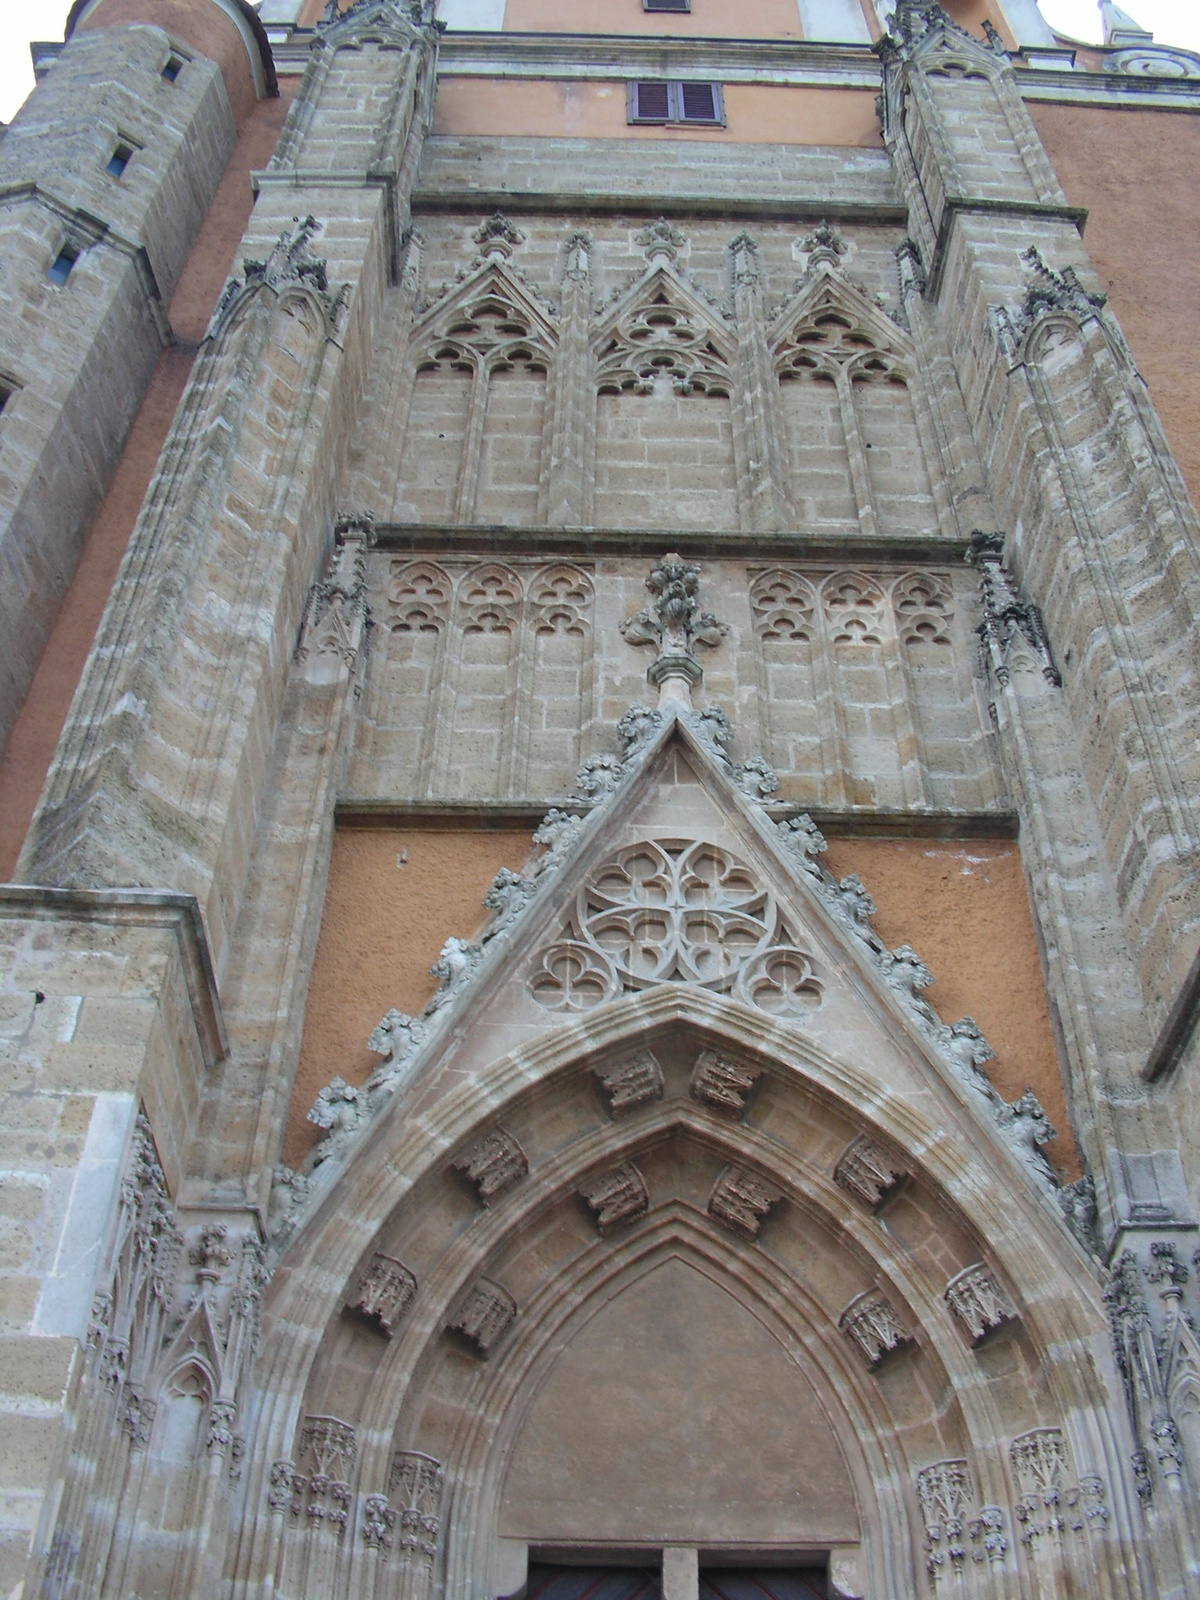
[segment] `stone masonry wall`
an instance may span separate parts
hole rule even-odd
[[[173,83],[160,74],[172,45],[165,32],[145,26],[83,33],[66,47],[43,87],[19,113],[0,147],[0,185],[8,186],[0,239],[8,270],[0,296],[0,380],[14,389],[0,425],[0,473],[6,515],[0,525],[0,746],[6,740],[77,562],[84,534],[113,470],[141,395],[168,338],[165,307],[233,147],[235,127],[219,70],[199,56],[189,60]],[[64,246],[78,255],[65,282],[56,285],[46,274]],[[120,178],[105,171],[119,140],[133,151]]]

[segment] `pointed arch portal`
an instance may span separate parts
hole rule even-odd
[[[686,717],[667,717],[608,801],[559,848],[563,860],[485,951],[402,1076],[387,1109],[318,1168],[312,1209],[284,1252],[268,1302],[260,1426],[271,1439],[278,1594],[312,1593],[352,1485],[370,1512],[362,1533],[380,1568],[373,1594],[511,1595],[556,1562],[601,1572],[691,1552],[667,1599],[695,1596],[706,1571],[826,1572],[833,1594],[914,1594],[946,1562],[969,1578],[1011,1562],[1031,1471],[1077,1502],[1099,1482],[1097,1514],[1071,1532],[1085,1561],[1100,1562],[1114,1511],[1091,1464],[1111,1449],[1087,1349],[1106,1335],[1097,1277],[1049,1196],[1037,1192],[973,1087],[970,1027],[945,1028],[917,997],[920,981],[818,882],[803,838],[764,819]],[[680,949],[670,965],[647,975],[636,958],[645,919],[671,922]],[[559,1006],[545,985],[561,956],[595,977]],[[804,969],[804,993],[759,979]],[[649,873],[646,862],[696,861],[696,870]]]

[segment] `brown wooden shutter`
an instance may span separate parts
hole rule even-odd
[[[689,122],[718,123],[722,120],[717,85],[710,83],[684,81],[680,86],[682,101],[682,120]]]
[[[668,82],[661,80],[636,82],[630,84],[630,120],[641,122],[667,122],[670,118],[670,99]]]

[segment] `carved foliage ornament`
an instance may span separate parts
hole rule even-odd
[[[389,1499],[394,1503],[398,1525],[397,1540],[402,1556],[430,1561],[436,1556],[441,1526],[440,1512],[444,1483],[444,1470],[438,1460],[417,1451],[399,1450],[393,1455],[389,1477]]]

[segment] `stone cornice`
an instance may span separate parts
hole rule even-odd
[[[964,561],[970,540],[931,534],[917,539],[852,536],[842,538],[792,531],[721,532],[680,528],[651,529],[531,527],[448,524],[405,524],[375,522],[375,550],[407,554],[491,552],[545,559],[561,555],[659,558],[667,548],[691,557],[743,559],[766,565],[778,560],[799,559],[856,564],[955,565]]]
[[[215,1066],[228,1052],[228,1039],[209,943],[198,902],[194,896],[169,890],[59,888],[8,883],[0,885],[0,920],[97,923],[130,928],[156,928],[175,932],[185,984],[206,1067]]]
[[[841,202],[827,194],[800,195],[772,198],[655,191],[630,192],[615,189],[601,195],[583,185],[575,192],[531,190],[523,193],[508,190],[445,188],[431,186],[415,189],[411,207],[414,217],[420,213],[504,210],[508,214],[630,215],[656,217],[666,212],[679,221],[689,218],[731,218],[809,222],[821,218],[845,224],[905,226],[908,210],[901,204],[877,205],[861,202]]]
[[[441,76],[479,76],[491,78],[625,79],[635,76],[695,76],[724,82],[879,90],[878,61],[867,46],[738,39],[659,39],[636,36],[534,33],[450,32],[443,36],[438,52]],[[1026,65],[1018,58],[1014,64],[1020,92],[1029,100],[1200,112],[1200,80],[1115,72],[1092,72],[1055,64]],[[279,75],[298,76],[307,64],[312,31],[268,29]],[[63,44],[51,41],[32,43],[35,72],[39,77],[52,66]],[[1063,51],[1034,52],[1049,59],[1064,56]]]
[[[966,839],[1016,839],[1019,829],[1017,814],[1009,810],[882,810],[871,807],[826,808],[789,802],[767,801],[763,810],[775,821],[802,814],[809,815],[827,837]],[[343,796],[336,805],[336,825],[361,829],[415,826],[432,830],[478,829],[485,831],[531,831],[543,820],[548,801],[408,802],[385,798]],[[552,800],[555,807],[583,816],[590,807],[575,795]]]

